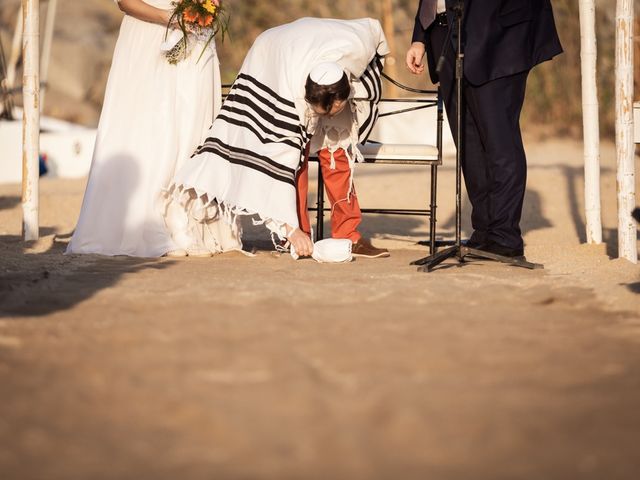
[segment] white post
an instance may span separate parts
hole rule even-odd
[[[630,212],[635,208],[634,159],[633,117],[633,92],[634,88],[633,63],[634,52],[633,37],[634,8],[633,0],[618,0],[616,12],[616,44],[615,67],[616,86],[615,90],[616,106],[616,135],[617,171],[618,227],[618,256],[626,259],[633,263],[637,263],[637,248],[636,227]]]
[[[584,150],[585,194],[585,207],[587,243],[593,243],[598,244],[602,242],[601,207],[600,190],[600,153],[599,120],[597,89],[597,48],[595,24],[595,0],[580,0],[579,7],[581,34],[581,62]]]
[[[39,0],[22,0],[24,25],[23,46],[24,71],[23,78],[23,173],[22,188],[23,230],[24,241],[36,240],[39,238],[38,206],[39,158]]]
[[[52,42],[54,31],[56,11],[57,9],[57,0],[48,0],[48,4],[41,57],[40,74],[42,85],[40,95],[40,111],[42,112],[44,108],[45,96],[48,89],[48,75],[51,52]]]

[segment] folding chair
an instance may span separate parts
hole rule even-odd
[[[366,163],[401,165],[417,165],[430,167],[429,204],[423,209],[361,208],[362,213],[367,213],[412,216],[429,216],[429,236],[427,242],[420,242],[428,245],[431,253],[436,252],[437,169],[442,163],[442,148],[443,104],[439,90],[425,90],[412,88],[398,82],[383,73],[382,76],[390,82],[403,90],[422,95],[418,98],[383,98],[381,102],[400,106],[398,109],[380,114],[379,118],[433,107],[437,108],[437,122],[436,145],[420,144],[387,143],[367,142],[358,146],[364,157]],[[332,209],[325,207],[324,192],[324,185],[317,156],[311,155],[308,160],[318,163],[317,201],[315,207],[308,207],[309,211],[316,212],[316,241],[324,238],[324,213]],[[402,104],[417,104],[417,105],[402,108]]]

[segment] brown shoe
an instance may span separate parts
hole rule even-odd
[[[364,238],[360,238],[357,242],[353,244],[352,249],[352,256],[357,257],[374,258],[389,257],[390,255],[389,251],[386,249],[377,248],[372,245],[370,241]]]

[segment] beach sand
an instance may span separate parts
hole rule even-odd
[[[408,262],[428,253],[416,242],[427,237],[423,218],[366,215],[361,229],[378,245],[391,248],[392,257],[330,266],[261,250],[252,259],[235,253],[207,259],[141,259],[62,255],[81,206],[85,180],[41,179],[41,240],[27,245],[20,240],[20,185],[0,185],[0,477],[4,479],[432,479],[636,479],[640,470],[640,267],[617,258],[615,156],[611,143],[602,148],[603,245],[585,245],[583,212],[583,175],[581,143],[569,139],[539,138],[528,140],[529,176],[523,219],[527,258],[544,264],[544,270],[528,270],[477,260],[459,267],[452,261],[432,273],[419,273]],[[419,208],[427,202],[428,174],[418,167],[362,166],[357,169],[356,182],[361,206]],[[449,156],[440,172],[438,235],[450,239],[454,229],[454,160]],[[268,237],[252,231],[248,244],[268,247]],[[468,206],[465,201],[463,233],[469,235]]]

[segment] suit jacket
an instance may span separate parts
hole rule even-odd
[[[557,33],[550,0],[465,0],[465,15],[463,23],[464,65],[465,78],[474,85],[480,85],[492,80],[529,70],[536,65],[563,52]],[[435,67],[440,53],[427,48],[428,65],[432,81],[437,82]],[[427,30],[423,29],[416,13],[413,40],[427,43]],[[451,9],[456,0],[446,0],[448,18],[451,25],[454,19]]]

